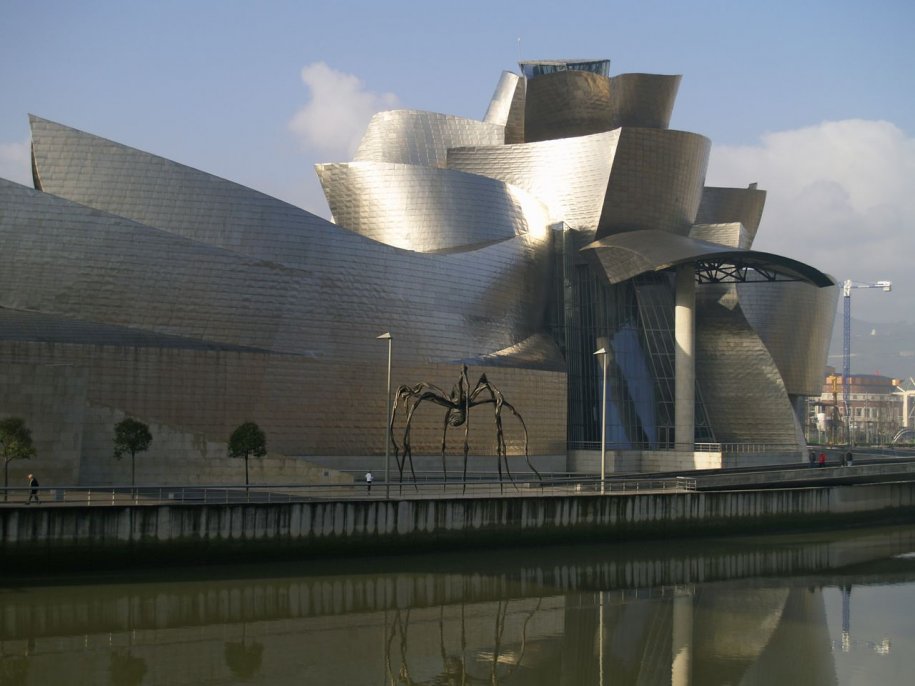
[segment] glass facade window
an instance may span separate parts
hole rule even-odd
[[[609,77],[610,60],[589,60],[573,61],[549,60],[543,61],[520,62],[519,65],[525,78],[530,79],[543,75],[565,71],[583,71]]]

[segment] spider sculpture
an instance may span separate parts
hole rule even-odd
[[[468,368],[463,364],[461,376],[449,395],[434,385],[423,382],[413,386],[402,385],[396,390],[391,419],[391,434],[400,477],[402,483],[404,467],[408,464],[415,484],[416,478],[412,460],[412,450],[410,440],[411,425],[415,412],[423,402],[428,401],[445,408],[441,448],[443,476],[447,482],[445,455],[447,433],[449,426],[454,427],[464,426],[463,461],[463,483],[466,491],[467,460],[469,449],[470,410],[474,407],[487,404],[493,405],[496,431],[498,470],[501,484],[503,462],[506,475],[514,483],[508,464],[502,422],[502,411],[505,407],[520,421],[524,436],[524,454],[528,467],[542,480],[540,473],[531,464],[528,454],[528,435],[524,420],[511,404],[505,401],[503,394],[488,381],[485,372],[471,391],[467,374]],[[402,404],[406,413],[402,445],[398,445],[394,435],[394,425],[398,410]]]

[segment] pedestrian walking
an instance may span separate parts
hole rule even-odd
[[[39,482],[34,476],[31,472],[27,477],[29,481],[30,491],[29,500],[28,498],[27,504],[31,504],[33,497],[36,503],[40,502],[38,495]]]
[[[374,478],[372,473],[369,470],[365,475],[365,480],[367,488],[367,492],[370,493],[372,485]]]
[[[821,467],[825,467],[826,465],[826,453],[822,451],[819,455],[818,460],[818,466]]]

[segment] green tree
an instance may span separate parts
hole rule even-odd
[[[135,487],[135,455],[148,449],[152,441],[152,436],[147,425],[133,418],[127,417],[115,425],[114,448],[114,457],[120,460],[123,455],[129,453],[131,458],[131,486]]]
[[[265,434],[255,422],[246,422],[237,427],[231,435],[228,444],[228,457],[244,457],[245,463],[245,484],[247,489],[249,483],[248,468],[248,456],[263,457],[266,453],[266,439]]]
[[[26,425],[24,419],[17,417],[10,417],[0,420],[0,443],[2,447],[0,453],[4,461],[4,501],[7,501],[8,475],[8,467],[10,462],[15,459],[28,459],[35,456],[36,452],[33,444],[31,431]]]

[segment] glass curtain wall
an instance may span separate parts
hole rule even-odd
[[[556,341],[563,348],[568,372],[568,427],[567,440],[569,448],[595,448],[601,440],[602,359],[593,353],[601,348],[609,349],[607,395],[607,447],[618,450],[637,449],[641,450],[672,449],[674,445],[674,288],[671,275],[663,273],[645,275],[618,285],[610,285],[602,268],[578,252],[587,239],[573,230],[564,230],[557,254],[557,271],[563,274],[561,286],[554,295],[554,307],[551,319]],[[697,387],[696,410],[696,440],[700,442],[714,441]]]

